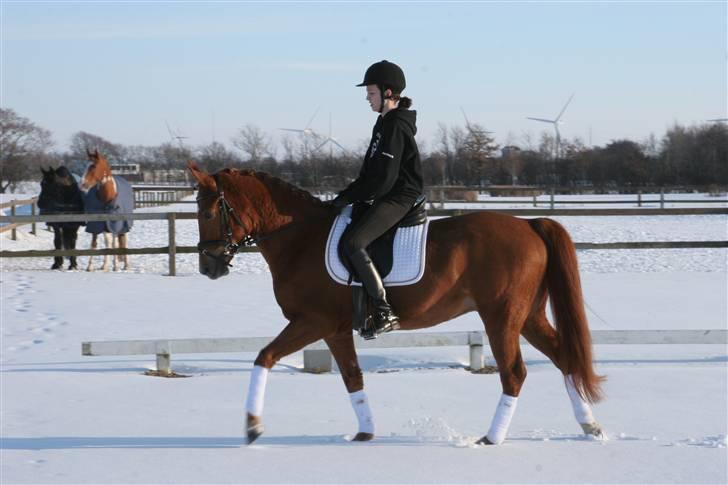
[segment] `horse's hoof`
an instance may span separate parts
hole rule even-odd
[[[264,427],[262,423],[261,418],[247,414],[247,444],[249,445],[253,443],[258,437],[262,435],[264,431]]]
[[[60,270],[62,269],[62,265],[54,265],[50,268],[53,270]]]
[[[264,428],[262,424],[258,424],[247,428],[247,444],[250,445],[260,437],[264,433]]]
[[[362,442],[371,441],[374,437],[374,433],[358,432],[352,439],[351,441]]]
[[[487,435],[485,436],[483,436],[480,440],[476,441],[476,444],[479,445],[496,445],[488,439]]]
[[[604,432],[598,423],[594,422],[592,423],[580,423],[580,424],[585,435],[589,436],[593,436],[598,439],[603,440],[607,437]]]

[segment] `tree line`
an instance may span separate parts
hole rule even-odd
[[[579,139],[563,139],[557,150],[555,137],[544,131],[536,142],[525,135],[519,145],[511,143],[501,147],[479,123],[468,123],[465,127],[440,125],[428,151],[421,148],[427,144],[420,141],[423,172],[426,185],[463,185],[467,186],[518,185],[609,188],[616,186],[728,186],[728,126],[724,123],[709,123],[690,126],[672,125],[660,140],[653,135],[642,141],[614,140],[603,146],[587,146]],[[154,146],[126,145],[112,142],[100,135],[81,131],[72,135],[67,151],[55,150],[51,132],[10,109],[0,108],[0,194],[22,181],[39,179],[39,167],[66,165],[73,172],[80,174],[86,166],[86,150],[97,149],[113,162],[139,164],[143,171],[174,171],[181,173],[190,158],[210,172],[228,167],[261,170],[303,187],[322,187],[341,188],[357,176],[366,147],[365,140],[357,150],[344,150],[316,135],[283,135],[277,145],[271,136],[252,123],[241,127],[228,145],[216,141],[195,148],[175,141]]]

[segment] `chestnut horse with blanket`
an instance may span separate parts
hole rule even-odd
[[[586,435],[603,436],[588,403],[601,399],[601,377],[595,374],[592,361],[591,339],[584,308],[575,248],[566,230],[554,220],[543,218],[527,220],[494,213],[481,212],[431,221],[428,231],[424,274],[417,284],[388,288],[388,295],[401,320],[402,331],[430,327],[475,310],[480,314],[499,372],[503,391],[489,430],[478,444],[500,444],[505,438],[526,373],[518,341],[521,335],[553,362],[563,374],[576,419]],[[189,168],[199,184],[198,204],[200,272],[213,279],[226,275],[237,247],[254,241],[270,267],[275,296],[288,323],[278,336],[260,351],[255,361],[246,405],[248,443],[261,436],[263,401],[268,372],[279,360],[323,338],[335,358],[359,422],[355,441],[367,441],[374,437],[374,426],[357,358],[352,329],[352,288],[335,282],[327,272],[324,261],[327,236],[337,213],[333,207],[281,180],[264,173],[226,169],[210,176],[190,161]],[[549,324],[545,311],[550,298],[556,326]]]

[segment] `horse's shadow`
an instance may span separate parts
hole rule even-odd
[[[0,450],[34,450],[109,449],[205,449],[248,448],[244,436],[237,437],[3,437],[0,441]],[[401,436],[377,437],[374,441],[362,443],[350,441],[350,437],[339,435],[299,435],[295,436],[262,436],[251,448],[266,446],[284,447],[289,446],[400,446],[434,446],[453,447],[453,443],[443,440],[424,439],[416,436]]]

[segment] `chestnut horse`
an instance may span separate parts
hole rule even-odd
[[[586,435],[603,436],[588,403],[601,399],[601,379],[593,370],[591,340],[583,303],[575,248],[566,230],[554,220],[544,218],[525,220],[494,213],[482,212],[431,221],[428,233],[425,273],[419,283],[387,289],[403,331],[430,327],[474,310],[480,314],[499,372],[503,391],[489,430],[478,444],[500,444],[505,438],[526,373],[519,346],[520,335],[548,357],[563,374],[576,419]],[[277,178],[259,172],[225,169],[210,176],[190,161],[189,167],[198,184],[199,272],[213,279],[226,275],[231,261],[239,246],[255,241],[270,268],[275,296],[288,323],[278,336],[260,351],[255,361],[246,405],[248,443],[254,441],[263,431],[261,415],[268,372],[281,358],[323,338],[335,358],[359,422],[355,441],[367,441],[374,437],[374,426],[354,345],[352,327],[352,288],[336,283],[327,273],[324,260],[328,232],[337,213],[333,207]],[[544,310],[549,297],[555,317],[555,329],[548,321]]]
[[[111,169],[107,159],[96,150],[93,153],[87,150],[89,164],[79,184],[80,189],[85,193],[86,212],[94,213],[133,212],[134,208],[133,192],[129,183],[123,178],[112,175]],[[127,234],[133,221],[93,221],[87,223],[86,231],[92,234],[91,249],[97,249],[99,234],[103,234],[106,248],[117,247],[124,249],[128,248]],[[117,271],[117,261],[123,262],[123,269],[127,270],[129,266],[127,255],[112,256],[113,270]],[[105,255],[102,270],[107,272],[109,268],[109,255]],[[89,256],[87,271],[93,271],[93,256]]]

